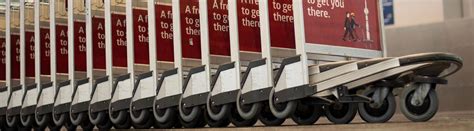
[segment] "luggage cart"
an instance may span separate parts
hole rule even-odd
[[[0,93],[0,99],[5,100],[9,100],[10,90],[8,86],[10,79],[9,73],[11,68],[9,64],[7,64],[10,60],[10,45],[12,44],[7,44],[7,38],[6,36],[8,28],[10,27],[5,24],[2,24],[0,29],[0,40],[1,44],[0,48],[2,52],[6,52],[1,54],[1,58],[2,62],[0,64],[0,86],[1,84]],[[0,101],[0,129],[2,130],[6,130],[8,126],[7,127],[6,119],[6,115],[8,103],[8,101]],[[6,10],[1,10],[2,14],[0,14],[0,18],[6,20],[6,18],[7,8],[3,8]],[[8,38],[8,43],[10,43],[10,38]],[[6,21],[5,23],[9,22],[10,21]],[[8,5],[10,4],[6,4],[4,5]]]
[[[210,127],[227,127],[231,121],[232,112],[238,116],[237,112],[234,109],[237,95],[240,89],[240,62],[238,58],[239,53],[238,45],[232,46],[230,43],[229,22],[227,5],[228,1],[212,1],[200,0],[200,15],[201,37],[201,48],[203,48],[203,62],[211,68],[210,73],[210,85],[211,91],[207,97],[206,108],[207,113],[206,120]],[[256,121],[248,121],[245,123],[240,123],[234,119],[234,125],[241,126],[253,125]],[[204,58],[208,58],[207,62],[206,62]]]
[[[159,128],[170,128],[174,127],[177,128],[181,127],[179,116],[178,107],[179,100],[183,91],[181,88],[175,88],[178,87],[182,87],[182,75],[179,75],[179,69],[181,62],[181,54],[176,54],[176,47],[174,47],[174,30],[173,26],[175,17],[172,14],[173,10],[172,5],[172,1],[157,0],[155,8],[150,7],[152,3],[148,3],[148,7],[149,12],[155,11],[157,16],[149,16],[149,19],[157,19],[153,24],[153,20],[149,20],[149,26],[156,26],[156,31],[149,27],[151,35],[154,30],[157,38],[155,39],[149,36],[151,49],[156,40],[157,55],[156,58],[160,62],[156,65],[161,72],[157,76],[158,79],[156,85],[156,96],[153,101],[153,113],[156,120],[156,126]],[[154,58],[152,54],[151,56],[152,60]],[[165,16],[160,15],[165,13]],[[160,25],[156,24],[160,23]]]
[[[180,127],[179,123],[177,113],[172,113],[174,118],[163,122],[155,121],[156,120],[152,115],[150,118],[150,114],[154,113],[152,109],[155,101],[156,94],[159,92],[158,89],[167,89],[159,87],[163,85],[163,78],[169,76],[165,71],[168,70],[173,69],[173,51],[170,51],[170,48],[173,48],[173,41],[171,37],[163,37],[160,33],[171,33],[171,7],[170,3],[166,3],[153,1],[149,2],[140,1],[134,4],[140,7],[146,5],[148,10],[147,21],[140,20],[144,15],[145,11],[134,11],[134,20],[136,20],[134,34],[139,36],[134,38],[136,44],[144,44],[141,41],[140,36],[147,36],[148,39],[149,71],[138,75],[134,85],[134,95],[130,106],[131,112],[131,119],[135,124],[135,128],[137,128],[136,123],[141,123],[143,124],[142,128],[152,125],[156,128],[163,128]],[[160,9],[157,11],[169,11],[168,18],[160,18],[160,13],[156,13],[155,8]],[[159,24],[164,24],[166,23],[168,27],[163,27]],[[144,51],[143,47],[137,50]],[[162,78],[161,80],[157,80],[158,76]],[[156,34],[157,30],[162,32]],[[140,53],[135,53],[135,55],[140,55]],[[147,28],[146,32],[142,29]],[[156,37],[152,37],[153,33]]]
[[[235,119],[231,119],[234,124],[239,123],[246,123],[241,125],[250,126],[254,124],[247,124],[258,119],[264,124],[270,126],[280,125],[286,119],[279,119],[273,116],[269,111],[265,103],[268,99],[268,96],[273,86],[272,75],[272,67],[270,50],[270,46],[267,38],[263,36],[263,30],[260,29],[256,23],[259,23],[262,18],[259,18],[259,2],[251,1],[228,1],[229,11],[229,21],[231,37],[231,45],[235,44],[240,46],[240,60],[246,68],[241,78],[241,89],[236,98],[236,109],[242,120],[235,115]],[[243,6],[249,13],[243,15]],[[247,65],[247,61],[251,61]]]
[[[116,3],[120,1],[110,0],[102,1],[94,1],[94,6],[99,7],[99,11],[102,7],[104,12],[104,17],[103,21],[104,25],[105,47],[105,68],[106,76],[98,78],[95,81],[92,88],[92,97],[89,106],[89,111],[88,113],[90,121],[100,129],[107,129],[113,126],[118,129],[127,128],[131,128],[131,123],[128,118],[128,112],[124,111],[116,111],[129,107],[122,105],[127,105],[125,99],[131,98],[131,80],[129,80],[130,76],[127,72],[128,67],[127,64],[127,53],[123,53],[127,51],[126,34],[125,15],[118,13],[118,12],[126,10],[122,7],[124,3]],[[125,120],[117,122],[118,117],[126,118]],[[118,102],[121,105],[120,108],[115,108]],[[99,23],[103,20],[96,18]],[[106,23],[115,23],[113,24],[104,24]],[[120,94],[116,92],[124,92]],[[116,97],[115,94],[119,94]]]
[[[199,0],[192,0],[190,1],[173,1],[172,6],[173,12],[185,12],[183,13],[174,13],[173,16],[174,54],[176,58],[175,63],[178,69],[178,75],[182,82],[177,82],[183,90],[183,93],[179,99],[178,108],[179,115],[181,119],[180,121],[184,128],[204,127],[207,124],[204,119],[206,111],[204,107],[206,103],[206,99],[210,90],[209,75],[209,65],[202,65],[207,64],[208,58],[208,51],[204,53],[201,46],[203,46],[200,39],[199,10]]]
[[[84,130],[91,130],[95,127],[89,120],[85,112],[88,108],[89,103],[87,101],[90,97],[90,90],[87,90],[90,86],[89,78],[87,73],[87,37],[86,33],[88,32],[86,26],[86,14],[85,1],[71,0],[67,1],[67,6],[73,8],[67,8],[68,16],[67,14],[68,30],[68,47],[69,73],[71,81],[72,92],[71,93],[71,101],[70,106],[66,114],[68,114],[71,122],[72,125],[76,126],[80,126]],[[81,93],[77,93],[77,89],[81,87],[81,89],[86,88],[85,90],[81,90]]]
[[[37,62],[35,71],[40,73],[39,76],[35,76],[38,86],[38,94],[37,103],[35,111],[35,121],[37,125],[40,129],[48,127],[51,129],[58,129],[59,127],[55,126],[52,119],[52,113],[54,101],[55,89],[53,86],[51,71],[51,55],[52,53],[50,49],[51,45],[51,38],[49,24],[50,26],[49,19],[50,19],[48,9],[49,8],[48,3],[38,2],[34,2],[35,14],[35,48],[36,46],[35,55],[35,61]]]
[[[104,123],[101,123],[89,118],[90,105],[92,100],[93,92],[98,83],[106,81],[107,77],[105,74],[105,32],[104,28],[105,28],[103,16],[103,7],[95,1],[88,0],[83,3],[72,3],[76,6],[78,5],[84,4],[84,8],[85,30],[86,56],[86,79],[78,80],[74,88],[73,99],[71,107],[71,120],[74,125],[81,126],[87,130],[92,130],[96,124],[100,130],[106,129],[110,129],[111,127],[110,121]]]
[[[77,128],[71,123],[69,116],[69,112],[72,96],[72,89],[74,75],[74,71],[69,71],[69,69],[74,69],[73,65],[67,64],[74,59],[73,58],[69,58],[68,39],[67,13],[66,6],[67,5],[65,0],[61,1],[49,1],[50,38],[51,68],[51,80],[53,83],[51,89],[46,87],[43,90],[41,95],[52,95],[53,97],[48,96],[44,96],[43,99],[47,98],[49,102],[53,101],[52,105],[51,105],[40,107],[44,109],[41,114],[47,114],[51,113],[52,122],[57,126],[54,128],[60,128],[64,126],[68,129],[73,129]]]
[[[294,63],[280,67],[276,84],[270,95],[269,106],[273,114],[279,118],[283,119],[291,116],[297,124],[313,124],[323,112],[330,121],[337,124],[348,123],[352,121],[358,110],[364,120],[368,122],[387,122],[395,112],[395,101],[392,92],[393,88],[407,86],[402,93],[401,101],[401,110],[408,118],[414,121],[427,121],[436,113],[437,105],[437,99],[433,88],[438,84],[446,84],[444,77],[457,71],[462,65],[462,60],[455,55],[442,53],[434,53],[418,54],[393,58],[376,58],[372,59],[320,64],[308,67],[307,65],[318,59],[317,55],[328,54],[335,56],[347,55],[352,57],[361,58],[381,57],[384,53],[382,24],[378,22],[375,30],[380,39],[375,38],[371,40],[370,35],[365,37],[363,42],[381,41],[380,50],[366,50],[311,43],[317,41],[310,37],[311,33],[305,32],[306,29],[311,28],[311,22],[318,22],[315,18],[311,18],[303,11],[303,7],[311,7],[311,3],[300,1],[293,1],[295,24],[296,51],[299,56],[295,58]],[[380,5],[379,0],[371,3],[357,3],[365,6],[366,19],[371,18],[380,19]],[[426,100],[430,102],[431,106],[423,109],[407,107],[421,107]],[[294,112],[299,108],[306,108],[312,107],[303,111]],[[369,12],[376,12],[375,15],[368,16]],[[367,22],[366,28],[368,33],[370,31]],[[415,114],[416,111],[421,111],[421,114]],[[414,92],[415,95],[407,95]],[[374,115],[374,111],[380,112]],[[261,16],[268,16],[267,13]]]
[[[21,48],[22,52],[25,57],[21,61],[24,65],[25,80],[24,81],[25,89],[22,107],[20,113],[20,120],[23,126],[29,128],[36,126],[35,117],[35,112],[37,101],[39,89],[36,83],[36,79],[35,78],[36,74],[35,69],[36,68],[35,63],[35,40],[34,21],[32,3],[24,3],[20,6],[24,6],[23,12],[24,22],[23,28],[25,37],[24,39],[25,47]]]
[[[6,122],[8,127],[13,128],[18,128],[22,127],[20,119],[20,111],[22,106],[23,98],[25,90],[21,84],[24,83],[24,76],[19,74],[24,73],[24,70],[19,66],[23,66],[21,62],[23,57],[21,48],[24,47],[24,34],[22,35],[23,30],[21,29],[23,22],[20,16],[20,3],[13,3],[7,2],[7,4],[12,4],[7,6],[6,18],[8,19],[6,23],[7,25],[7,29],[6,33],[7,37],[7,41],[11,45],[7,46],[7,57],[11,57],[7,61],[7,85],[10,89],[9,96],[7,100],[8,104],[6,112]]]

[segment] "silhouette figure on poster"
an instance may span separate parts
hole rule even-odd
[[[344,28],[345,32],[343,38],[344,41],[357,41],[359,38],[356,32],[356,27],[360,27],[358,23],[356,22],[355,17],[355,13],[351,12],[346,12],[346,16],[344,24]],[[349,40],[348,38],[349,36]]]

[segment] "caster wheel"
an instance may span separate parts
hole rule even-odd
[[[133,123],[132,121],[132,124],[135,130],[136,129],[149,129],[155,124],[154,121],[155,123],[154,119],[150,119],[150,117],[148,120],[144,120],[144,123]]]
[[[16,116],[7,116],[6,122],[7,122],[8,127],[10,127],[14,128],[18,127],[20,123],[20,119],[18,115],[14,115]]]
[[[148,123],[147,122],[150,118],[150,111],[146,109],[142,109],[144,110],[140,110],[134,111],[135,110],[130,110],[130,115],[131,113],[130,117],[133,123],[140,124],[140,125],[144,123]],[[134,108],[129,108],[132,109]]]
[[[239,115],[244,119],[246,120],[250,120],[254,118],[258,117],[258,115],[262,109],[263,104],[259,102],[250,104],[243,104],[243,99],[241,97],[241,93],[240,91],[237,97],[237,103],[236,101],[237,108],[236,106]]]
[[[156,121],[154,127],[157,128],[161,128],[165,129],[174,128],[172,127],[180,128],[181,127],[178,116],[179,118],[178,111],[174,108],[169,108],[162,110],[156,109],[154,110],[154,114]],[[163,118],[167,120],[164,122],[159,122],[158,120],[159,118]],[[180,127],[176,127],[177,124]],[[164,117],[165,116],[167,117]]]
[[[32,115],[25,115],[27,116],[23,116],[19,117],[22,119],[20,119],[23,126],[26,127],[33,127],[35,123],[34,116]]]
[[[413,86],[407,87],[403,90],[401,95],[400,98],[400,109],[402,113],[403,113],[405,117],[414,122],[424,122],[430,120],[437,112],[439,103],[436,91],[434,89],[435,85],[433,84],[431,88],[423,102],[423,103],[416,105],[411,102],[412,99],[414,99],[413,97],[417,88],[417,86]]]
[[[278,104],[274,102],[278,99],[278,98],[274,96],[275,92],[275,88],[272,88],[272,89],[269,96],[269,105],[271,113],[273,113],[274,116],[281,119],[285,119],[289,117],[290,115],[294,113],[297,107],[297,102],[293,100],[294,101],[290,101],[281,103]]]
[[[205,115],[205,120],[206,120],[208,125],[210,126],[208,127],[226,127],[230,124],[230,120],[229,120],[228,116],[225,117],[220,120],[215,120],[210,117],[210,115],[206,114]]]
[[[318,105],[311,105],[303,104],[300,100],[297,105],[296,111],[291,115],[292,120],[299,125],[312,125],[323,115],[323,111],[322,106]]]
[[[36,115],[35,120],[39,128],[45,128],[50,124],[52,117],[51,119],[51,114],[43,114],[41,115]]]
[[[198,106],[196,106],[189,108],[185,108],[181,98],[179,101],[178,109],[179,113],[181,120],[180,118],[181,125],[186,128],[193,128],[204,127],[206,124],[204,116],[205,114],[204,112],[205,110]]]
[[[328,120],[335,124],[347,124],[351,122],[354,118],[357,113],[357,105],[353,103],[339,103],[337,104],[332,104],[324,107],[325,113],[326,116]]]
[[[181,125],[185,128],[197,128],[204,127],[206,124],[204,116],[206,114],[202,113],[204,112],[204,110],[197,106],[193,107],[190,109],[183,108],[182,104],[180,104],[179,109],[180,107],[179,112],[181,117],[178,118],[182,118],[180,120]],[[184,120],[183,117],[184,116],[188,118],[192,115],[191,114],[196,116],[190,121],[188,121]]]
[[[60,126],[64,125],[66,121],[66,116],[68,115],[64,114],[54,114],[53,112],[53,121],[55,125]]]
[[[86,117],[85,113],[72,113],[70,114],[71,122],[71,123],[77,126],[81,125]]]
[[[258,117],[261,122],[266,126],[279,126],[287,119],[282,119],[278,118],[273,115],[269,106],[265,106],[261,113],[260,113],[259,117]]]
[[[99,130],[110,130],[113,126],[114,124],[110,121],[108,117],[104,117],[103,121],[96,125]],[[100,112],[103,113],[107,113],[105,112]]]
[[[251,119],[247,120],[243,119],[239,114],[236,108],[231,107],[231,112],[229,118],[229,119],[234,126],[239,127],[247,127],[254,126],[258,120],[258,117],[255,117]]]
[[[114,124],[118,124],[123,123],[129,118],[129,114],[128,111],[124,110],[119,110],[121,111],[117,111],[109,113],[110,117],[110,121]]]
[[[396,110],[396,104],[394,95],[390,92],[389,93],[383,101],[382,105],[378,106],[376,106],[370,103],[359,103],[358,106],[358,111],[361,118],[365,121],[369,123],[382,123],[386,122],[390,120],[394,114]],[[374,93],[373,90],[365,93],[363,94],[368,97],[372,97]]]
[[[206,104],[206,110],[209,118],[213,120],[218,121],[229,117],[230,109],[231,104],[226,104],[218,106],[214,106],[211,104],[215,102],[211,101],[211,92],[208,96]]]
[[[83,120],[82,123],[80,125],[82,129],[82,130],[87,131],[92,131],[94,129],[95,125],[92,124],[89,120],[84,118],[84,122]]]
[[[107,120],[108,120],[108,116],[106,112],[98,112],[94,113],[92,112],[88,112],[89,117],[89,121],[94,125],[98,125],[102,123]]]
[[[77,127],[77,126],[72,124],[69,120],[66,120],[64,123],[64,127],[69,131],[76,131]]]
[[[127,118],[124,123],[119,124],[115,124],[112,126],[116,129],[130,129],[132,127],[132,123],[130,119],[128,118]],[[108,123],[111,123],[110,120],[107,119]]]

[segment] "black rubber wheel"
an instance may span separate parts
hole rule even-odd
[[[155,124],[155,120],[150,117],[150,111],[145,109],[143,110],[135,111],[131,111],[131,116],[132,124],[135,129],[149,129]],[[136,119],[134,122],[133,119]],[[136,123],[136,122],[140,122],[141,123]]]
[[[155,123],[154,128],[171,129],[170,128],[176,127],[176,125],[179,125],[178,129],[180,127],[181,127],[178,116],[179,118],[178,112],[176,108],[168,108],[164,110],[155,110],[155,117],[156,115],[163,116],[167,111],[170,115],[170,116],[167,121],[162,123],[163,122],[158,122],[156,119]]]
[[[150,118],[150,116],[148,120],[144,120],[144,123],[133,123],[132,121],[132,124],[135,130],[136,129],[148,129],[152,128],[155,123],[155,120]]]
[[[28,115],[24,116],[22,115],[20,120],[21,120],[22,125],[25,127],[30,127],[30,128],[34,126],[35,126],[35,122],[34,117],[33,115]]]
[[[389,121],[395,113],[396,109],[396,103],[394,95],[393,95],[390,91],[384,100],[383,99],[383,104],[377,107],[372,106],[371,103],[359,103],[358,106],[358,111],[361,118],[365,121],[369,123],[383,123]],[[368,97],[372,97],[373,95],[373,91],[370,91],[363,94]]]
[[[210,126],[208,127],[226,127],[230,124],[230,120],[229,120],[228,116],[226,116],[222,119],[221,120],[217,120],[217,121],[211,118],[210,117],[207,113],[205,116],[205,120],[206,120],[208,125]]]
[[[64,124],[63,124],[65,128],[69,131],[75,131],[77,128],[77,126],[73,124],[72,123],[70,120],[69,115],[64,114],[65,116],[65,120]]]
[[[438,110],[438,107],[439,103],[436,91],[434,89],[434,83],[428,94],[421,105],[417,106],[412,104],[411,101],[413,98],[414,93],[417,87],[416,86],[406,87],[403,91],[401,96],[400,97],[400,109],[403,114],[410,120],[414,122],[424,122],[429,120],[434,117]]]
[[[263,104],[260,102],[253,103],[249,104],[243,104],[243,99],[241,98],[241,94],[240,91],[237,97],[236,106],[238,113],[241,117],[242,118],[248,120],[258,117],[258,113],[259,115],[263,107]]]
[[[257,123],[258,119],[258,117],[255,117],[249,120],[246,120],[241,117],[236,108],[232,107],[231,106],[231,110],[230,114],[229,119],[232,124],[237,127],[249,127],[253,126]]]
[[[323,109],[321,105],[311,105],[303,104],[300,100],[297,105],[296,111],[291,115],[292,120],[299,125],[313,125],[323,114]]]
[[[18,127],[20,123],[20,118],[19,118],[20,116],[18,115],[14,115],[16,116],[7,116],[6,122],[7,122],[8,127],[16,128]]]
[[[297,107],[297,101],[294,100],[280,103],[276,103],[276,99],[277,100],[279,99],[273,95],[275,95],[275,88],[272,88],[272,89],[269,95],[269,100],[267,106],[269,106],[269,108],[271,112],[273,115],[274,116],[280,119],[285,119],[289,117],[294,113]]]
[[[51,114],[44,114],[40,115],[36,114],[35,119],[36,123],[39,128],[46,128],[51,122],[52,121]]]
[[[60,131],[62,127],[63,126],[57,126],[52,122],[50,122],[48,126],[48,129],[51,131]]]
[[[120,110],[120,111],[111,112],[110,117],[109,116],[110,121],[114,124],[118,124],[123,123],[127,120],[125,119],[129,119],[130,115],[128,112],[129,111],[124,110]]]
[[[80,126],[87,117],[85,113],[83,112],[79,113],[70,113],[70,119],[72,123],[73,124],[77,126]]]
[[[266,103],[264,104],[268,106],[264,106],[263,110],[261,112],[258,117],[261,122],[266,126],[279,126],[284,123],[284,121],[287,119],[282,119],[275,117],[271,111],[270,107],[269,107],[268,103]]]
[[[92,124],[89,120],[90,119],[84,118],[83,119],[83,120],[81,124],[80,125],[83,131],[92,131],[94,129],[95,125]]]
[[[96,112],[94,113],[89,111],[88,113],[89,117],[89,120],[92,124],[97,125],[98,125],[104,121],[110,119],[107,117],[109,117],[107,113],[105,112]]]
[[[136,110],[138,111],[130,110],[130,117],[133,123],[136,124],[141,125],[145,123],[150,123],[148,122],[151,117],[150,112],[150,111],[146,109],[141,109],[143,110]]]
[[[124,123],[120,124],[113,124],[113,127],[116,129],[129,129],[133,126],[132,125],[131,119],[129,119],[127,118]],[[110,123],[113,123],[108,119],[106,120]]]
[[[69,115],[63,114],[65,113],[59,114],[54,114],[53,112],[52,118],[55,125],[59,126],[63,126],[68,118],[66,117]]]
[[[96,125],[99,130],[109,130],[113,127],[114,123],[112,123],[108,117],[104,117],[104,118],[101,123],[100,123]],[[105,112],[99,112],[102,113],[107,113]]]
[[[185,128],[199,128],[203,127],[207,124],[204,117],[205,113],[204,114],[204,109],[203,109],[200,107],[197,106],[192,108],[195,108],[190,110],[196,110],[197,107],[197,115],[192,121],[188,122],[182,119],[180,119],[180,121],[181,125]],[[186,112],[182,112],[185,113],[187,112],[185,111],[189,109],[187,109],[182,110]],[[181,118],[180,116],[179,118]]]
[[[351,122],[353,120],[357,113],[357,104],[353,103],[340,103],[338,104],[333,104],[326,106],[324,106],[325,114],[328,120],[335,124],[347,124]]]

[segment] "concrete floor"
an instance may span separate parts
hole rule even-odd
[[[401,114],[397,114],[392,118],[390,122],[386,123],[378,124],[368,124],[364,122],[358,117],[350,124],[340,125],[336,125],[330,124],[323,116],[315,125],[305,126],[298,126],[294,124],[290,119],[286,121],[283,126],[273,127],[263,127],[259,122],[256,127],[240,128],[231,127],[225,128],[211,128],[189,129],[173,129],[169,131],[195,130],[196,131],[219,131],[226,130],[230,131],[237,130],[247,131],[251,130],[268,131],[278,131],[297,130],[302,131],[306,130],[311,131],[326,131],[331,130],[342,131],[346,130],[355,131],[378,130],[391,131],[389,130],[398,131],[427,130],[434,131],[443,131],[447,130],[454,131],[474,131],[474,111],[461,111],[459,112],[443,112],[439,113],[431,120],[427,122],[414,123],[409,121]]]

